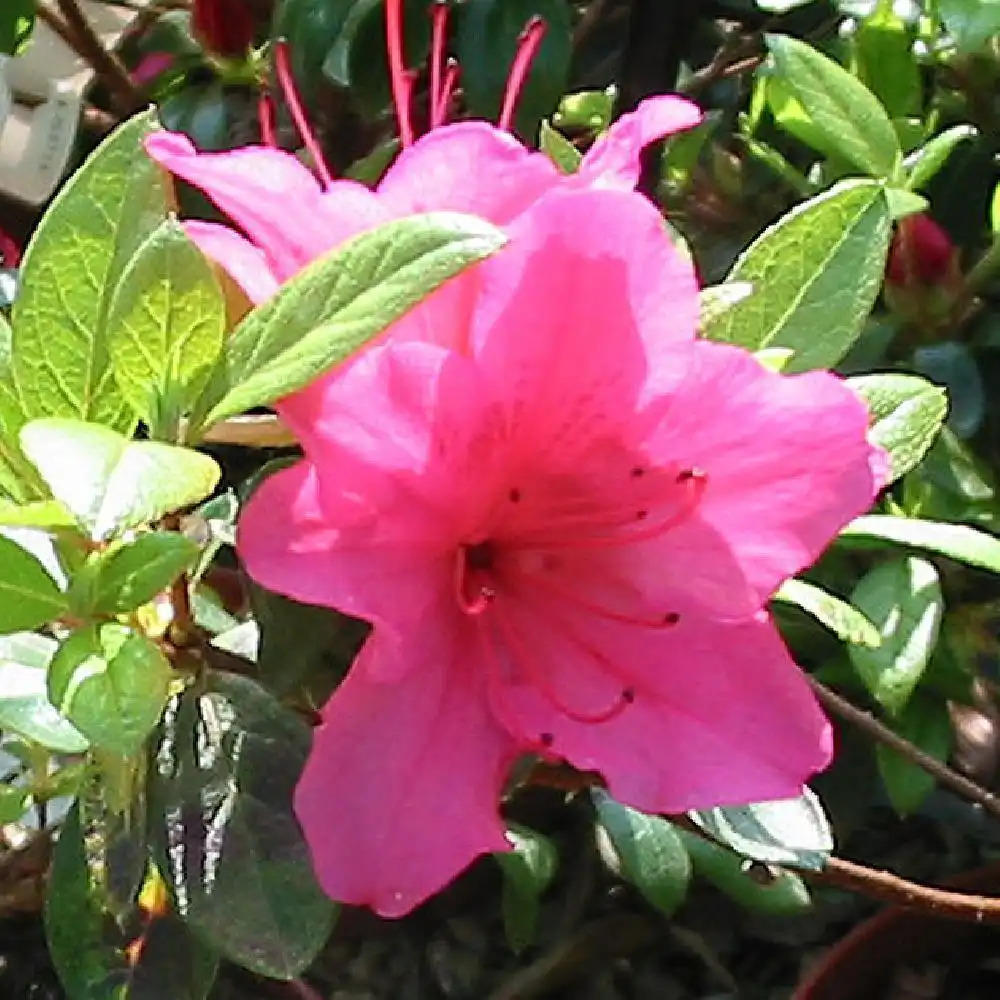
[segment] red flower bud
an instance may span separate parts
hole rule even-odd
[[[192,13],[192,25],[195,34],[206,49],[218,55],[228,57],[243,57],[253,41],[254,31],[253,15],[245,0],[193,0]]]
[[[928,288],[953,285],[958,273],[958,255],[955,247],[947,234],[928,214],[906,216],[899,221],[890,247],[886,275],[887,283],[901,289]]]
[[[17,242],[4,230],[0,229],[0,268],[16,268],[19,263],[21,255],[21,251]]]

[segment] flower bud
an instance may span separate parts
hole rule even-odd
[[[885,280],[885,299],[890,308],[906,320],[920,327],[932,329],[947,318],[963,283],[959,262],[959,252],[944,229],[927,214],[906,216],[898,222],[889,251]]]
[[[193,0],[192,11],[192,24],[195,35],[206,49],[217,55],[233,58],[245,56],[254,36],[254,17],[245,0]]]

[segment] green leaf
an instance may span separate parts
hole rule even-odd
[[[754,286],[748,282],[728,281],[722,284],[703,287],[699,293],[699,335],[712,339],[710,332],[724,314],[734,306],[750,297],[754,291]]]
[[[890,470],[886,485],[893,482],[917,466],[932,445],[944,423],[948,408],[948,397],[943,389],[918,376],[892,373],[852,377],[846,381],[865,401],[870,413],[869,440],[889,453]]]
[[[513,823],[505,835],[512,846],[512,851],[494,854],[503,871],[502,909],[506,939],[513,952],[518,955],[535,940],[541,897],[555,876],[558,864],[558,854],[551,840],[538,832]]]
[[[108,912],[100,885],[95,882],[78,806],[74,805],[64,821],[54,851],[45,907],[45,925],[50,954],[68,998],[80,1000],[206,1000],[218,969],[218,956],[198,942],[175,914],[143,911],[136,907],[120,919],[131,928],[141,928],[140,939],[129,940],[121,932],[114,914]],[[134,959],[130,959],[125,948],[139,942]]]
[[[860,611],[819,587],[798,579],[788,579],[775,594],[773,599],[785,603],[795,605],[813,617],[838,637],[848,643],[876,648],[882,642],[878,630]]]
[[[32,806],[34,802],[33,796],[27,788],[15,785],[4,784],[0,786],[0,824],[17,823]]]
[[[901,118],[920,115],[922,108],[922,84],[920,68],[913,54],[914,32],[908,23],[894,11],[893,0],[879,0],[873,13],[864,19],[854,35],[855,51],[859,78],[881,103],[890,118]]]
[[[167,700],[173,673],[163,653],[150,639],[117,622],[78,629],[60,646],[49,668],[49,695],[52,702],[96,747],[124,757],[137,753],[158,723]]]
[[[6,493],[15,501],[22,502],[44,494],[36,472],[21,452],[18,435],[20,429],[26,421],[25,409],[11,370],[12,330],[4,315],[0,311],[0,493]]]
[[[54,500],[40,501],[23,504],[18,504],[0,499],[0,526],[47,529],[75,527],[76,521],[73,515],[60,503]]]
[[[938,575],[933,565],[917,557],[907,557],[879,565],[859,581],[852,594],[852,602],[867,615],[880,631],[883,642],[875,649],[849,645],[848,653],[857,673],[875,700],[892,714],[898,714],[908,701],[928,664],[937,640],[943,609],[943,602]]]
[[[996,0],[937,0],[937,11],[947,30],[952,36],[961,53],[971,53],[982,49],[991,38],[1000,32],[1000,2]]]
[[[1000,540],[986,533],[964,525],[918,519],[879,515],[867,515],[855,519],[842,530],[839,537],[846,540],[892,543],[940,555],[968,565],[1000,574]]]
[[[51,489],[53,496],[71,510],[95,541],[107,538],[112,533],[153,521],[166,514],[195,503],[212,492],[222,472],[212,458],[189,449],[152,441],[131,441],[107,428],[72,420],[54,418],[34,421],[21,430],[22,447]]]
[[[166,208],[166,180],[160,168],[145,154],[141,141],[158,127],[153,113],[145,113],[128,121],[108,137],[60,191],[41,220],[27,248],[21,269],[21,288],[13,308],[13,372],[27,418],[57,416],[84,419],[125,431],[135,423],[114,379],[108,354],[107,321],[111,295],[129,259],[146,236],[162,221]]]
[[[793,209],[761,234],[737,260],[725,283],[749,282],[755,292],[703,325],[704,335],[710,339],[735,343],[750,350],[781,347],[795,351],[788,372],[835,366],[858,338],[881,287],[890,235],[890,214],[882,186],[869,181],[846,181]]]
[[[35,557],[6,535],[0,534],[0,634],[29,630],[57,619],[67,610],[67,599],[52,577]]]
[[[34,633],[29,632],[0,637],[0,730],[15,733],[56,752],[72,754],[84,752],[89,746],[88,741],[74,726],[61,716],[49,700],[47,689],[47,668],[57,648],[56,640]]]
[[[669,916],[681,905],[686,895],[691,873],[690,860],[675,827],[664,818],[645,814],[618,803],[601,789],[591,789],[591,796],[597,811],[599,837],[605,838],[605,855],[609,850],[622,878],[635,886],[650,905]]]
[[[959,143],[976,137],[978,133],[975,127],[970,125],[955,125],[938,134],[905,158],[903,162],[904,169],[908,172],[907,186],[912,190],[925,190],[931,181],[938,173]]]
[[[717,807],[709,810],[691,811],[687,815],[696,825],[718,841],[743,856],[768,864],[785,864],[804,869],[820,870],[833,849],[832,831],[820,801],[808,788],[799,797],[731,807]]]
[[[199,554],[198,546],[191,540],[175,532],[152,532],[141,535],[133,541],[111,550],[100,560],[95,588],[94,613],[117,614],[133,610],[150,601],[196,562]]]
[[[461,81],[464,97],[473,116],[490,121],[498,121],[507,78],[521,35],[531,18],[540,16],[546,24],[546,31],[519,96],[515,116],[516,130],[526,139],[534,139],[540,120],[554,112],[567,88],[572,57],[572,11],[566,0],[468,0],[459,9],[459,20],[456,41],[456,54],[462,69]]]
[[[335,909],[315,882],[310,854],[292,809],[292,794],[310,748],[310,732],[303,722],[252,681],[233,675],[209,674],[203,687],[191,688],[170,702],[161,727],[159,745],[151,763],[148,790],[158,864],[169,880],[180,915],[200,938],[246,968],[274,978],[291,979],[311,962],[328,937]]]
[[[753,866],[736,853],[710,842],[700,835],[678,828],[677,833],[691,860],[694,872],[709,881],[738,904],[756,912],[777,916],[792,916],[799,915],[811,909],[812,904],[808,889],[802,879],[794,873],[780,870],[763,884],[753,879]]]
[[[190,240],[176,219],[168,218],[147,237],[128,264],[112,298],[107,322],[111,360],[120,391],[157,438],[175,435],[179,417],[190,409],[207,382],[223,345],[226,323],[226,301],[207,259]]]
[[[0,16],[0,53],[12,55],[19,53],[27,44],[32,34],[35,17],[35,0],[5,0]]]
[[[539,149],[548,156],[563,174],[573,174],[578,170],[582,159],[582,154],[563,134],[551,126],[547,120],[543,120],[540,125],[539,138]]]
[[[945,762],[951,747],[952,725],[946,701],[941,697],[922,696],[918,693],[905,707],[893,722],[892,727],[896,733],[939,761]],[[935,780],[927,771],[887,746],[880,744],[875,747],[878,766],[891,802],[901,816],[908,815],[917,809],[934,788]]]
[[[205,425],[270,402],[303,386],[347,357],[453,276],[498,250],[506,239],[498,229],[473,217],[450,213],[435,213],[398,220],[352,239],[317,260],[281,288],[276,295],[252,311],[227,340],[224,355],[223,391],[213,400]]]
[[[789,89],[823,137],[825,148],[817,147],[820,152],[836,154],[872,177],[888,179],[895,173],[901,154],[899,142],[891,121],[882,105],[867,87],[839,65],[809,45],[789,36],[767,34],[766,41],[778,77]]]

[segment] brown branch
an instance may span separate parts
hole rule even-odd
[[[874,869],[835,857],[829,857],[822,871],[794,870],[809,881],[835,886],[906,909],[963,922],[1000,924],[1000,898],[975,895],[936,888],[912,882],[886,871]]]
[[[260,448],[286,448],[296,446],[297,440],[289,429],[281,422],[280,418],[272,414],[251,414],[230,418],[213,425],[203,433],[202,442]]]
[[[106,87],[117,109],[125,114],[130,114],[144,105],[146,100],[141,90],[134,84],[125,68],[116,57],[105,49],[100,39],[75,0],[55,0],[61,18],[40,2],[36,5],[39,18],[61,37],[73,50],[91,66],[100,82]]]
[[[831,712],[860,729],[875,740],[890,748],[935,778],[940,784],[966,799],[979,805],[994,817],[1000,818],[1000,799],[993,793],[967,778],[897,734],[882,723],[870,712],[860,709],[812,677],[807,677],[821,704]]]

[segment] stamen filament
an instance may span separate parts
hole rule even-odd
[[[404,148],[413,144],[414,136],[411,118],[411,103],[414,80],[414,76],[406,70],[403,42],[403,33],[402,0],[386,0],[385,6],[386,16],[386,31],[391,90],[398,123],[401,142]]]
[[[469,565],[469,547],[461,546],[456,556],[454,572],[454,584],[456,600],[462,613],[471,617],[479,616],[489,607],[496,595],[495,589],[491,584],[491,577],[487,571]]]
[[[276,71],[282,93],[296,128],[313,162],[314,168],[325,189],[329,190],[333,183],[333,178],[325,161],[321,147],[308,121],[295,84],[290,63],[289,47],[286,41],[280,39],[275,46],[275,61]]]
[[[272,95],[267,91],[261,91],[258,102],[258,114],[261,139],[262,144],[271,148],[277,148],[275,120],[275,104]]]
[[[460,67],[457,61],[449,58],[445,71],[440,93],[437,98],[432,109],[432,116],[431,127],[437,127],[446,123],[448,118],[450,105],[460,74]]]
[[[503,130],[510,131],[517,104],[547,29],[546,22],[536,14],[527,23],[521,33],[505,86],[501,111],[498,122],[498,127]]]
[[[608,620],[625,624],[655,629],[667,629],[676,626],[679,620],[675,613],[669,612],[653,617],[634,616],[608,608],[581,596],[574,589],[555,582],[551,577],[538,572],[524,572],[518,576],[518,585],[533,585],[554,595],[567,602],[575,605],[588,612]]]
[[[576,709],[564,702],[553,686],[543,667],[521,641],[515,629],[512,628],[500,612],[491,616],[491,620],[497,629],[511,653],[517,666],[523,670],[526,677],[544,698],[559,712],[574,721],[584,724],[601,724],[612,720],[620,715],[634,700],[634,693],[629,689],[624,689],[613,702],[605,708],[592,712],[588,712]]]
[[[430,61],[430,92],[429,96],[430,112],[430,127],[433,128],[440,124],[437,117],[441,99],[445,61],[445,48],[449,10],[449,6],[446,0],[435,0],[431,8],[432,28],[432,37]]]

